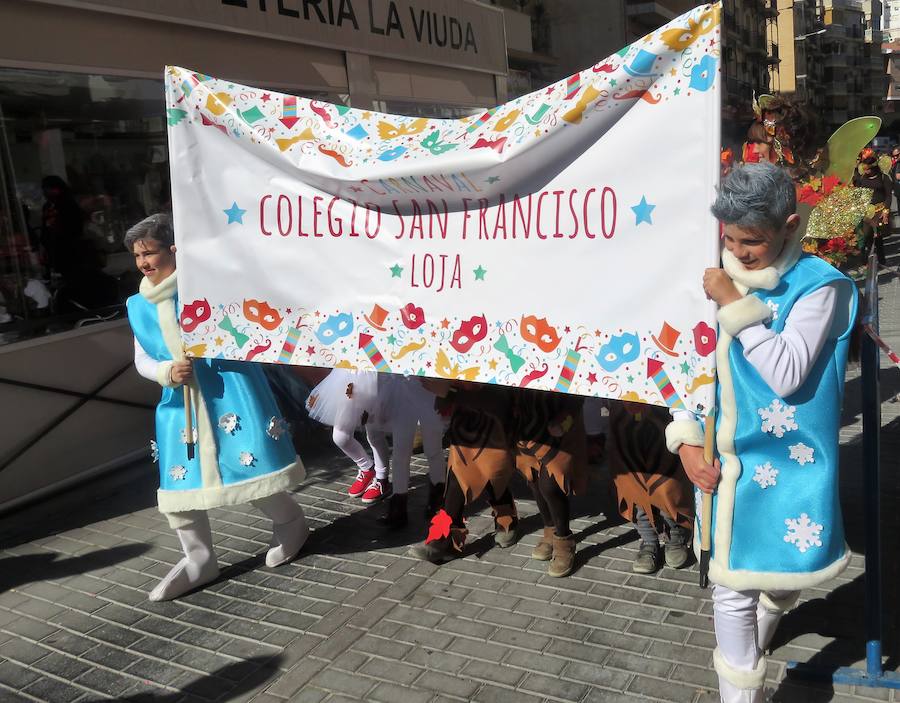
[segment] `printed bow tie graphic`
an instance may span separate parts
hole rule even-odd
[[[514,353],[510,347],[507,339],[505,335],[501,335],[494,345],[495,349],[504,354],[509,362],[513,372],[516,373],[525,363],[525,359],[522,357]]]
[[[242,333],[237,330],[230,318],[226,315],[219,324],[219,327],[232,335],[238,348],[242,348],[249,340],[249,336]]]

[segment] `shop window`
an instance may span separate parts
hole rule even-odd
[[[93,322],[124,317],[124,300],[137,290],[140,279],[131,255],[122,245],[128,227],[150,214],[171,209],[163,80],[0,68],[0,344],[71,329]],[[340,103],[340,96],[317,94],[308,96]]]

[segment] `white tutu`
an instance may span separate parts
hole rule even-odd
[[[321,423],[349,431],[365,426],[389,432],[391,420],[391,408],[395,394],[392,392],[393,376],[372,371],[352,371],[344,369],[333,369],[330,374],[313,389],[307,400],[306,407],[310,417]]]
[[[441,420],[434,408],[435,396],[426,390],[415,377],[364,371],[358,372],[341,369],[333,369],[330,374],[313,389],[307,400],[306,406],[310,417],[324,424],[350,431],[364,426],[390,432],[394,422],[427,423]]]

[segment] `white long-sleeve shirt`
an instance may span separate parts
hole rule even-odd
[[[157,382],[157,371],[159,362],[150,357],[140,344],[136,338],[134,338],[134,361],[136,369],[141,376],[152,381]]]

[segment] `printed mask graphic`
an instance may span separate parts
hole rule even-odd
[[[211,310],[209,302],[205,299],[201,299],[184,305],[181,314],[181,326],[183,331],[188,332],[192,332],[196,327],[210,318],[211,314]]]
[[[625,333],[618,336],[614,336],[605,344],[600,347],[596,356],[596,360],[601,367],[608,372],[613,372],[626,363],[632,362],[638,358],[640,351],[640,344],[638,336],[632,333]]]
[[[325,345],[329,345],[333,343],[337,340],[351,333],[353,329],[353,315],[350,313],[340,313],[336,315],[331,315],[323,322],[319,326],[315,333],[315,335],[320,342]]]
[[[474,316],[468,320],[461,323],[460,327],[453,334],[450,343],[455,350],[461,353],[468,353],[474,344],[486,338],[488,329],[487,321],[484,315]]]
[[[543,352],[549,353],[556,349],[561,340],[557,332],[556,328],[549,324],[546,318],[538,318],[534,315],[523,316],[520,325],[520,332],[523,339],[535,345]]]
[[[277,328],[281,323],[283,319],[279,312],[264,302],[253,299],[246,299],[243,303],[243,312],[244,316],[247,320],[258,324],[267,330],[271,331]]]

